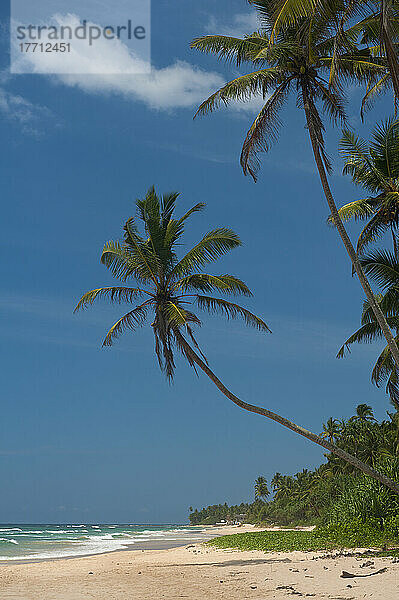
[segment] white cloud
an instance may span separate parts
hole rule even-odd
[[[177,61],[173,64],[163,68],[152,68],[150,74],[131,74],[145,71],[150,65],[132,53],[122,40],[112,40],[100,39],[96,41],[94,53],[86,42],[73,39],[72,52],[62,54],[62,73],[54,74],[54,61],[51,53],[37,52],[24,54],[20,59],[23,63],[23,69],[34,74],[47,74],[56,83],[78,88],[87,93],[96,94],[119,95],[130,101],[139,101],[156,110],[169,110],[177,108],[194,108],[212,93],[227,82],[220,73],[206,71],[183,61]],[[256,99],[251,102],[241,103],[234,103],[230,106],[237,111],[256,112],[263,101]],[[80,21],[76,15],[67,15],[62,17],[58,15],[52,18],[61,24],[76,27]],[[84,71],[85,75],[76,73]]]
[[[50,117],[52,117],[52,113],[46,107],[34,104],[20,95],[15,95],[0,87],[0,112],[5,117],[19,124],[24,132],[34,135],[41,135],[43,122]]]
[[[236,37],[242,37],[247,34],[257,31],[260,27],[260,23],[254,10],[249,13],[240,13],[233,15],[227,24],[225,20],[221,21],[212,16],[210,18],[206,29],[207,33],[225,35]]]

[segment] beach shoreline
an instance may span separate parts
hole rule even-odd
[[[100,600],[173,600],[179,598],[217,600],[242,600],[246,599],[263,600],[268,598],[285,599],[294,595],[312,597],[317,600],[326,598],[348,600],[367,598],[374,600],[390,600],[399,597],[399,565],[391,558],[367,558],[353,555],[353,551],[343,556],[317,552],[273,552],[220,550],[198,543],[166,549],[141,549],[117,551],[83,557],[24,563],[9,563],[0,565],[0,596],[2,600],[86,600],[93,598]],[[210,536],[254,529],[249,527],[235,528],[210,528]],[[359,576],[351,578],[341,578],[343,570]]]
[[[15,557],[7,559],[0,560],[0,566],[4,566],[12,564],[24,564],[48,562],[64,560],[72,560],[78,558],[87,558],[93,556],[99,556],[107,554],[112,554],[116,552],[124,552],[158,550],[166,550],[181,547],[185,547],[190,544],[200,543],[197,536],[193,535],[193,540],[188,539],[184,544],[181,540],[155,540],[157,539],[141,541],[138,539],[134,541],[124,541],[126,548],[117,548],[113,550],[105,550],[101,552],[88,552],[80,554],[75,554],[49,557],[29,558],[19,558]],[[189,526],[193,531],[198,530],[198,533],[204,536],[202,541],[206,541],[215,537],[237,533],[242,533],[254,530],[255,526],[251,525],[215,526],[209,525],[203,526]],[[260,528],[259,532],[266,529]],[[275,530],[273,528],[268,530]]]
[[[243,525],[226,525],[220,526],[216,525],[194,526],[189,526],[193,533],[192,540],[188,538],[183,544],[181,540],[168,539],[162,540],[154,539],[141,541],[139,538],[133,541],[123,540],[126,547],[102,551],[84,552],[80,554],[75,554],[49,557],[27,558],[20,558],[14,557],[6,559],[0,559],[0,566],[4,566],[12,564],[24,564],[48,562],[64,560],[72,560],[78,558],[87,558],[93,556],[98,556],[120,552],[144,551],[159,550],[165,550],[182,547],[186,547],[191,544],[199,544],[216,537],[238,533],[243,533],[257,531],[310,531],[315,527],[311,526],[300,526],[292,528],[275,526],[267,527],[261,527],[251,524],[245,524]],[[193,534],[196,529],[203,539],[198,540],[198,536]]]

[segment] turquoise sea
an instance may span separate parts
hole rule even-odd
[[[79,524],[6,524],[0,525],[0,561],[47,559],[87,555],[126,549],[169,547],[187,544],[202,541],[207,538],[205,529],[181,525],[94,524]]]

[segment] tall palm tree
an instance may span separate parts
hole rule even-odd
[[[331,168],[325,149],[324,138],[324,124],[317,104],[322,104],[323,110],[334,122],[345,122],[344,100],[338,86],[326,86],[324,76],[332,60],[330,52],[334,46],[331,36],[331,24],[317,14],[310,18],[305,17],[294,27],[281,27],[278,35],[272,39],[274,23],[274,0],[263,0],[254,4],[263,6],[261,11],[263,30],[241,38],[218,35],[210,35],[196,38],[190,46],[206,53],[211,53],[228,62],[235,60],[238,67],[247,62],[256,69],[231,81],[215,92],[200,105],[196,115],[204,115],[233,101],[245,101],[254,96],[264,95],[265,103],[248,131],[241,153],[241,163],[244,174],[250,174],[255,181],[260,164],[258,156],[260,151],[268,151],[278,135],[280,123],[279,114],[291,90],[295,94],[298,107],[304,110],[306,122],[315,161],[324,193],[334,222],[369,302],[379,323],[396,362],[399,367],[399,349],[382,311],[375,299],[369,283],[363,271],[355,250],[340,217],[328,182],[327,173]],[[340,59],[340,76],[345,79],[360,80],[367,78],[371,80],[384,68],[368,59],[349,55]]]
[[[399,225],[399,120],[390,118],[376,125],[373,130],[371,142],[367,142],[348,130],[344,131],[341,141],[341,152],[344,158],[344,172],[350,175],[354,183],[364,189],[368,196],[347,204],[340,208],[338,212],[343,222],[350,220],[368,220],[360,234],[357,245],[357,254],[362,253],[369,245],[390,230],[395,255],[399,260],[397,237],[397,232]]]
[[[270,493],[267,485],[267,481],[264,476],[259,476],[255,481],[255,486],[254,484],[255,492],[255,499],[257,500],[261,500],[266,498]]]
[[[136,202],[138,219],[143,223],[143,233],[139,231],[137,219],[129,218],[124,227],[124,241],[108,241],[102,250],[101,261],[122,282],[132,279],[136,281],[135,287],[118,286],[95,289],[85,293],[77,304],[75,311],[91,306],[97,299],[105,298],[114,303],[131,303],[140,298],[140,303],[126,313],[110,328],[103,342],[103,346],[111,346],[117,337],[127,330],[135,330],[144,324],[149,313],[152,312],[152,327],[155,340],[155,352],[160,366],[170,381],[173,377],[175,368],[175,350],[179,351],[192,367],[201,369],[224,395],[239,407],[269,418],[327,449],[392,489],[399,495],[399,485],[334,445],[283,417],[267,409],[244,402],[227,389],[210,368],[195,338],[193,328],[201,326],[201,321],[191,308],[192,304],[209,313],[220,313],[229,318],[242,318],[245,324],[265,333],[271,331],[262,319],[234,302],[204,294],[215,292],[221,294],[250,296],[251,292],[243,281],[230,274],[215,275],[202,272],[204,267],[241,244],[239,237],[229,228],[212,229],[182,257],[178,259],[177,252],[187,219],[196,212],[205,208],[202,203],[196,205],[179,218],[173,218],[178,194],[168,194],[159,198],[154,188],[150,188],[145,198]]]
[[[331,417],[327,420],[327,424],[323,424],[323,431],[321,435],[321,437],[328,439],[330,443],[334,443],[336,438],[341,430],[341,426],[337,420]]]

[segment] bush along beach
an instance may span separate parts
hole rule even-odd
[[[247,533],[224,536],[211,542],[218,547],[235,547],[240,549],[277,550],[285,551],[298,550],[315,550],[341,548],[399,546],[399,499],[396,494],[375,480],[361,473],[332,454],[328,454],[324,463],[314,470],[304,469],[293,476],[276,473],[270,481],[272,497],[268,499],[270,493],[265,477],[258,477],[254,486],[254,501],[231,506],[227,503],[191,510],[189,518],[192,525],[245,522],[271,527],[316,526],[313,531],[274,531]],[[323,435],[334,440],[335,444],[358,456],[394,480],[399,480],[399,459],[396,454],[398,431],[396,425],[398,412],[388,412],[386,421],[377,422],[369,405],[362,404],[357,407],[356,414],[349,419],[340,421],[331,418],[323,426]]]

